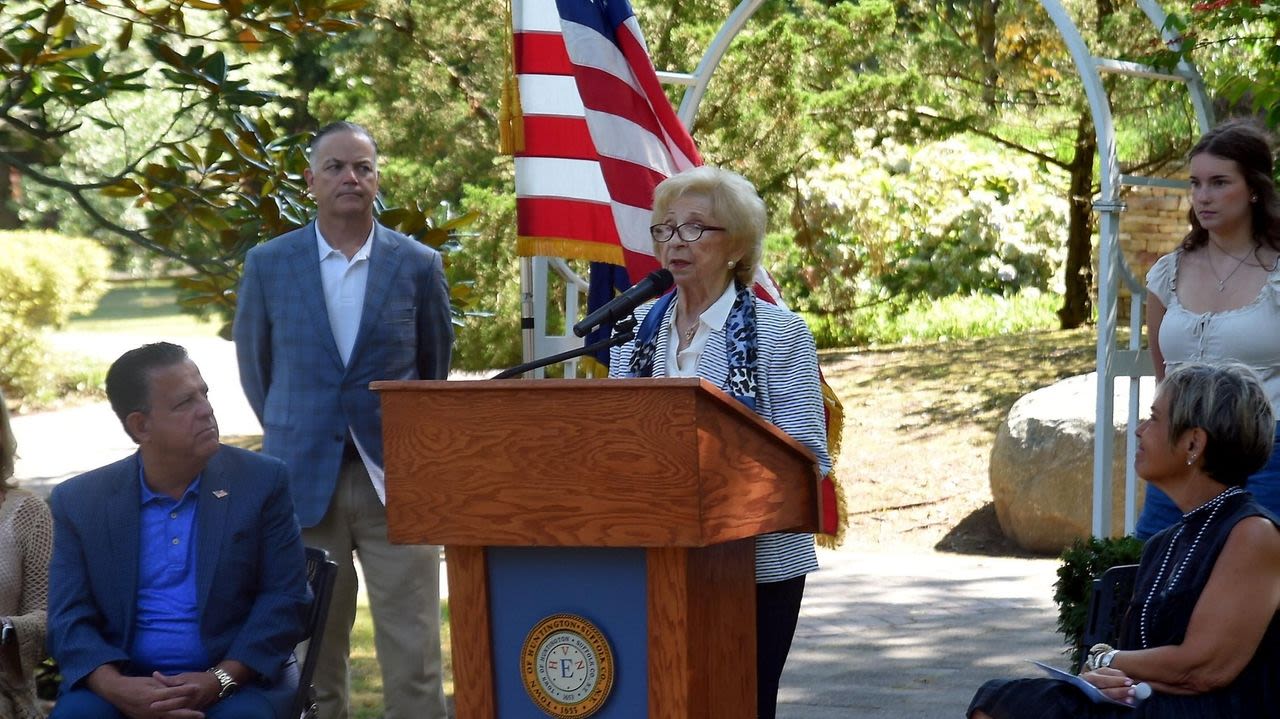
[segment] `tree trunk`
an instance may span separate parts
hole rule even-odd
[[[0,162],[0,229],[9,230],[21,228],[21,222],[14,203],[18,200],[18,190],[19,186],[15,184],[15,175],[9,165]]]
[[[1093,229],[1092,207],[1093,167],[1097,149],[1097,142],[1089,111],[1084,109],[1078,120],[1074,155],[1068,167],[1070,174],[1068,243],[1066,263],[1064,269],[1064,292],[1063,305],[1058,312],[1061,328],[1068,329],[1079,327],[1089,319],[1092,311],[1091,290],[1093,278],[1091,256]]]

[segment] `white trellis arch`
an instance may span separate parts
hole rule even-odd
[[[1099,216],[1097,373],[1096,427],[1112,427],[1114,415],[1114,382],[1121,377],[1129,378],[1129,405],[1126,450],[1125,533],[1132,533],[1136,515],[1136,477],[1133,464],[1139,408],[1139,378],[1153,374],[1150,352],[1141,348],[1141,325],[1146,288],[1132,274],[1119,248],[1120,218],[1125,208],[1119,194],[1123,186],[1150,186],[1185,187],[1185,182],[1120,173],[1111,104],[1101,78],[1105,73],[1169,82],[1188,91],[1201,133],[1213,125],[1212,111],[1201,77],[1192,64],[1182,61],[1170,72],[1136,63],[1094,56],[1073,20],[1058,0],[1039,0],[1066,44],[1085,91],[1094,125],[1100,162],[1099,193],[1092,206]],[[522,260],[522,286],[525,317],[533,317],[533,327],[525,327],[525,359],[544,356],[580,345],[582,341],[568,334],[547,335],[549,277],[554,273],[563,280],[565,315],[575,317],[587,282],[576,276],[561,259],[535,257]],[[765,0],[744,0],[731,12],[692,73],[658,72],[662,82],[687,86],[677,114],[690,127],[713,74],[735,38]],[[1095,536],[1111,535],[1111,471],[1114,445],[1111,431],[1095,431],[1092,512],[1092,531]],[[1183,39],[1166,27],[1167,16],[1157,0],[1135,0],[1163,44],[1176,49]],[[1130,337],[1127,349],[1117,347],[1117,300],[1122,280],[1131,291]]]

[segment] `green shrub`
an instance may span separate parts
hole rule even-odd
[[[987,337],[1033,330],[1053,329],[1059,325],[1055,312],[1061,301],[1059,295],[1027,289],[1008,297],[983,294],[950,296],[937,299],[925,298],[881,304],[843,315],[802,313],[821,348],[848,347],[953,340]]]
[[[1081,643],[1087,619],[1093,580],[1113,566],[1138,563],[1144,543],[1133,537],[1127,536],[1118,538],[1077,540],[1061,555],[1062,565],[1057,571],[1058,579],[1055,583],[1054,600],[1059,608],[1058,629],[1064,636],[1066,644],[1072,648],[1072,666],[1078,666],[1082,657]]]
[[[91,311],[105,291],[105,282],[110,263],[110,254],[92,240],[62,236],[51,232],[0,232],[0,246],[4,260],[0,265],[0,389],[13,399],[18,400],[48,389],[51,364],[47,361],[40,335],[45,328],[63,326],[72,314]]]
[[[770,267],[793,305],[805,311],[843,313],[884,300],[979,294],[1010,295],[1027,288],[1055,292],[1065,255],[1066,201],[1053,191],[1063,180],[1062,175],[985,141],[957,138],[911,146],[885,140],[868,131],[857,135],[858,151],[805,174],[798,182],[790,217],[792,234],[776,233],[769,238]]]

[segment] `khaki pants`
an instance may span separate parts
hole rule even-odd
[[[375,645],[383,682],[385,719],[446,719],[441,670],[439,575],[440,547],[393,545],[387,541],[386,513],[360,460],[344,461],[330,506],[319,524],[302,530],[304,544],[326,549],[339,568],[314,681],[321,719],[348,719],[350,635],[355,615],[358,583],[352,553],[358,553],[366,585],[375,631]]]

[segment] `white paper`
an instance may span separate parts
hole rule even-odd
[[[1071,674],[1044,663],[1032,660],[1032,663],[1041,668],[1052,678],[1072,684],[1082,692],[1094,703],[1103,703],[1132,708],[1137,704],[1137,700],[1132,704],[1112,699],[1105,694],[1097,687],[1077,675]]]

